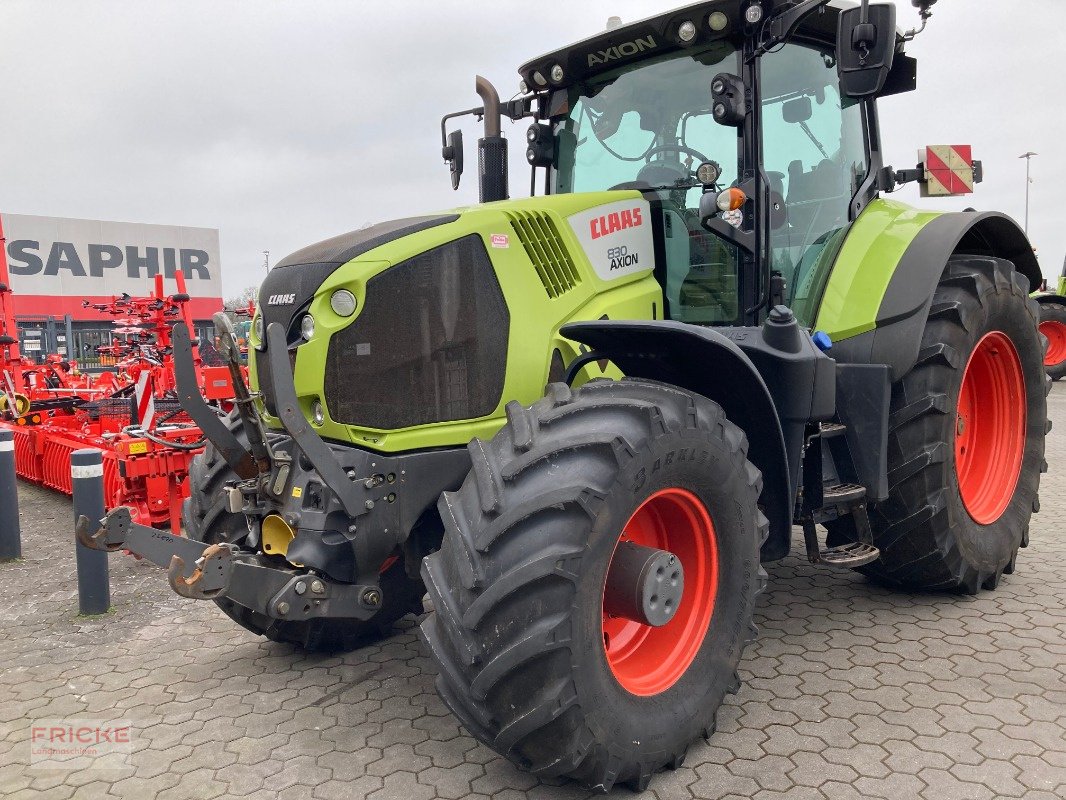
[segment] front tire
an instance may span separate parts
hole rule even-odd
[[[754,599],[766,580],[758,555],[769,526],[757,506],[762,476],[746,458],[746,438],[711,400],[664,385],[629,379],[592,383],[576,391],[553,383],[549,396],[527,409],[514,402],[507,406],[508,423],[491,441],[470,443],[473,470],[458,492],[444,494],[439,502],[446,529],[442,550],[423,560],[423,575],[435,610],[422,624],[422,634],[439,669],[438,691],[470,733],[518,765],[540,776],[567,776],[604,791],[621,782],[643,790],[655,770],[680,764],[691,741],[711,734],[724,694],[739,687],[736,670],[744,645],[754,637]],[[684,568],[684,590],[674,617],[658,628],[605,612],[605,582],[617,548],[626,540],[675,553]]]
[[[888,585],[921,590],[957,590],[972,594],[982,588],[995,589],[1002,575],[1014,572],[1017,549],[1027,545],[1030,516],[1037,510],[1040,475],[1045,470],[1044,441],[1047,430],[1046,395],[1051,383],[1045,375],[1037,304],[1028,295],[1028,281],[1006,260],[991,257],[952,255],[935,292],[916,365],[893,387],[889,443],[889,499],[871,506],[870,519],[881,558],[860,571]],[[849,517],[830,524],[830,546],[854,539],[854,528]]]
[[[385,564],[380,576],[383,606],[371,620],[329,618],[301,621],[278,620],[258,613],[225,597],[214,601],[224,613],[247,630],[277,642],[292,644],[308,651],[342,652],[354,649],[388,634],[394,623],[409,613],[423,613],[422,598],[425,592],[421,579],[408,577],[402,554]],[[190,496],[183,503],[183,524],[187,537],[200,542],[241,544],[248,534],[245,515],[231,513],[228,509],[224,488],[239,478],[210,441],[202,453],[193,458],[189,470]],[[247,447],[247,439],[239,414],[234,410],[225,417],[226,425],[241,443]]]

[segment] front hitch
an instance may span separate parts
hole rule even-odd
[[[208,545],[152,528],[133,523],[129,507],[119,507],[110,512],[100,523],[97,531],[92,531],[92,523],[85,515],[79,516],[76,527],[76,538],[84,547],[109,552],[127,550],[160,566],[167,568],[170,585],[178,594],[195,599],[210,599],[218,596],[226,589],[232,569],[232,560],[236,550],[231,544]]]
[[[204,549],[200,557],[194,562],[195,568],[189,576],[185,577],[185,563],[179,555],[172,555],[168,570],[168,581],[172,589],[181,596],[192,599],[213,599],[221,595],[228,585],[232,568],[234,552],[229,545],[221,544],[213,544]]]
[[[299,571],[268,557],[242,550],[231,544],[206,544],[134,523],[128,507],[120,507],[109,512],[93,531],[93,522],[83,515],[76,522],[76,540],[87,548],[108,552],[124,550],[167,569],[170,586],[177,594],[190,599],[228,600],[271,618],[282,620],[305,620],[314,618],[339,617],[367,620],[377,613],[383,604],[382,588],[376,584],[353,584],[341,583],[307,571]]]
[[[176,323],[172,328],[173,361],[178,392],[182,407],[208,440],[212,442],[225,461],[239,477],[246,480],[258,477],[260,470],[253,455],[226,426],[212,407],[208,405],[201,394],[192,353],[192,346],[188,328],[182,323]]]
[[[232,322],[224,311],[213,314],[213,319],[222,354],[225,359],[234,389],[234,402],[248,438],[250,451],[261,476],[269,475],[273,466],[273,458],[260,417],[254,405],[254,399],[244,381],[240,360],[240,352]]]
[[[369,508],[364,502],[360,502],[360,495],[354,483],[339,463],[331,450],[312,428],[301,410],[295,388],[294,379],[289,363],[285,331],[279,323],[273,322],[266,327],[266,356],[270,363],[269,377],[278,417],[288,433],[329,489],[333,491],[349,517],[355,518],[367,513]]]

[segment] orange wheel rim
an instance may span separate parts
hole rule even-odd
[[[1048,347],[1044,359],[1045,366],[1051,367],[1059,365],[1066,360],[1066,324],[1055,320],[1047,320],[1039,324],[1039,331],[1048,339]]]
[[[957,409],[955,447],[955,465],[960,494],[966,510],[977,523],[987,525],[999,519],[1009,504],[1019,479],[1024,451],[1026,419],[1026,394],[1021,362],[1016,349],[1006,334],[996,331],[985,335],[977,344],[964,371]]]
[[[673,618],[662,627],[654,627],[629,619],[614,617],[604,612],[601,599],[602,631],[607,662],[615,678],[623,688],[634,695],[649,696],[661,693],[675,684],[692,664],[702,645],[713,615],[718,585],[718,552],[714,526],[706,507],[696,495],[684,489],[668,488],[657,492],[646,499],[626,523],[619,540],[668,551],[679,558],[684,574],[684,587],[681,601]]]

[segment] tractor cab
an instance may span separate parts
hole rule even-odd
[[[759,324],[773,305],[790,305],[804,326],[814,325],[818,301],[850,224],[882,188],[875,98],[915,88],[915,61],[902,55],[902,41],[914,35],[897,33],[894,6],[823,0],[712,0],[626,25],[614,24],[604,33],[529,61],[521,67],[521,98],[501,106],[505,115],[538,119],[529,129],[527,157],[533,171],[532,185],[550,194],[638,189],[651,204],[658,280],[663,289],[666,319],[719,326]],[[923,18],[933,3],[922,2]]]
[[[746,163],[743,131],[715,119],[714,86],[726,87],[742,70],[742,48],[721,37],[665,57],[620,68],[566,90],[569,112],[556,122],[557,158],[552,170],[553,192],[638,188],[652,199],[663,242],[660,280],[668,318],[693,323],[721,325],[746,324],[740,298],[746,256],[762,256],[755,239],[755,198],[726,190],[740,186],[758,165]],[[779,300],[801,311],[820,287],[818,265],[830,263],[849,222],[849,207],[869,169],[861,104],[842,98],[832,46],[814,40],[792,41],[762,60],[760,78],[762,174],[770,213],[768,272],[782,279]]]

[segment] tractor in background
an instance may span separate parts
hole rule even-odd
[[[657,770],[679,766],[694,739],[711,736],[723,697],[739,687],[737,671],[769,564],[791,553],[797,524],[808,560],[825,569],[855,569],[901,590],[977,593],[1014,572],[1037,502],[1048,422],[1038,304],[1030,296],[1042,276],[1020,226],[1000,212],[926,212],[882,196],[913,177],[884,163],[878,118],[882,100],[916,89],[917,64],[904,48],[920,31],[898,31],[895,5],[811,0],[706,0],[602,32],[521,65],[521,93],[506,103],[484,77],[475,82],[483,105],[442,122],[443,153],[457,187],[463,172],[463,138],[446,121],[467,112],[484,119],[477,160],[481,204],[379,224],[308,246],[280,262],[264,281],[250,335],[250,389],[239,378],[240,353],[229,318],[215,317],[236,394],[233,413],[221,419],[177,373],[185,408],[210,442],[192,463],[183,537],[161,541],[122,510],[78,523],[79,541],[102,550],[127,548],[167,567],[170,585],[184,597],[212,600],[239,625],[276,641],[327,651],[356,647],[431,600],[420,630],[438,671],[437,689],[471,735],[537,776],[566,776],[605,791],[622,783],[642,791]],[[509,200],[503,119],[530,120],[524,147],[536,196]],[[935,0],[915,0],[924,26]]]
[[[1063,267],[1054,290],[1050,290],[1045,283],[1040,290],[1033,295],[1039,306],[1040,314],[1039,330],[1047,340],[1048,344],[1044,359],[1045,369],[1054,382],[1066,375],[1066,262]]]

